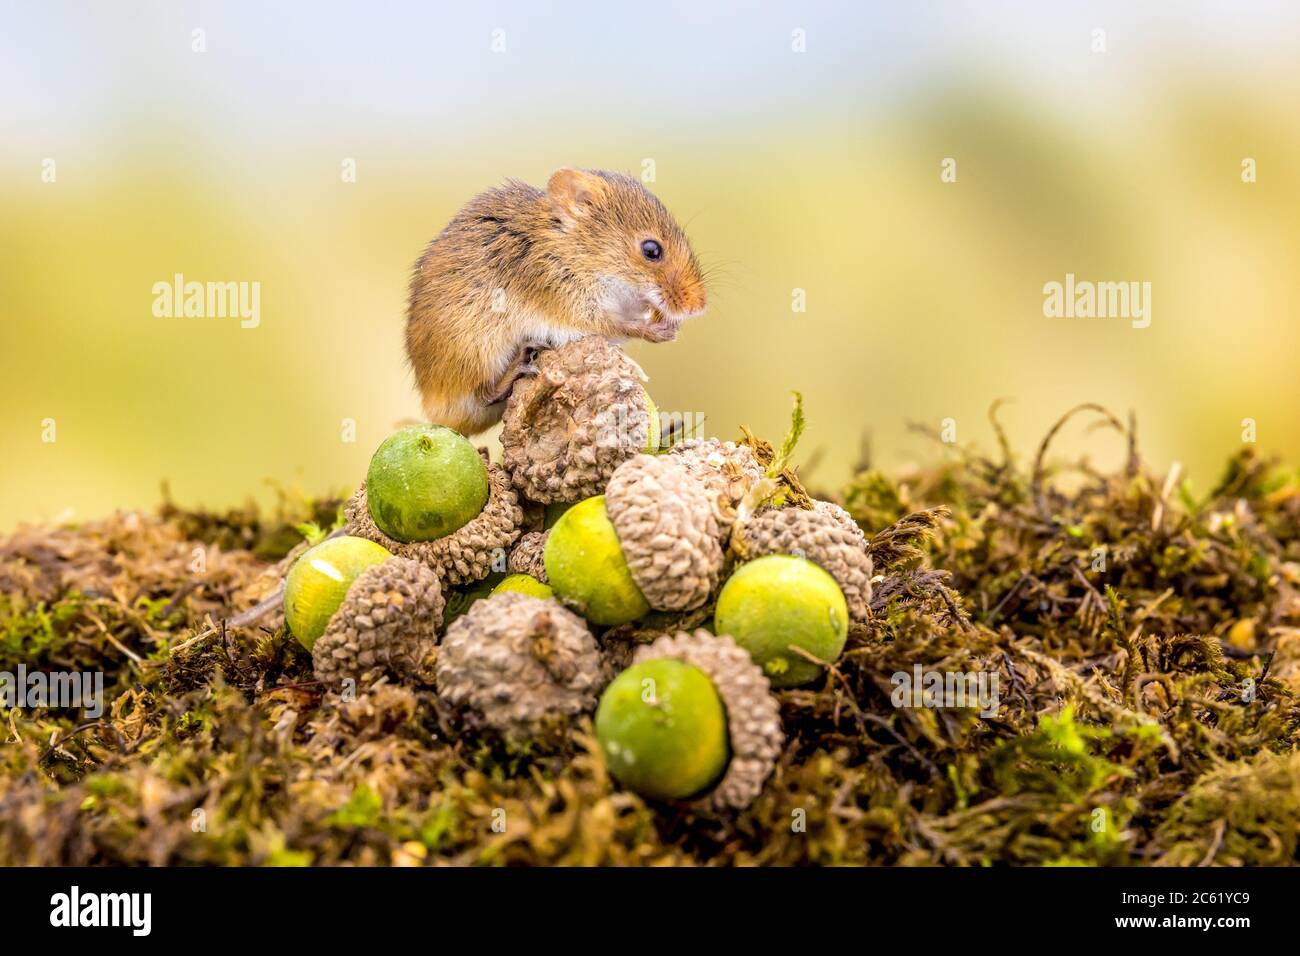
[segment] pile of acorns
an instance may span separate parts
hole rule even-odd
[[[864,534],[845,511],[832,503],[756,494],[773,483],[748,444],[690,438],[660,450],[659,415],[644,388],[645,374],[621,350],[599,338],[587,338],[539,355],[537,375],[516,385],[504,415],[502,464],[490,464],[463,436],[440,426],[414,426],[395,433],[375,452],[365,483],[346,507],[346,536],[329,538],[301,555],[286,580],[285,613],[291,632],[311,651],[317,678],[327,685],[366,684],[382,676],[432,684],[468,728],[496,733],[508,741],[542,742],[594,709],[596,733],[613,777],[651,799],[704,801],[714,809],[743,809],[758,795],[784,744],[777,702],[771,691],[815,681],[843,649],[850,621],[866,619],[873,571]],[[602,641],[610,630],[634,622],[653,634],[655,620],[674,621],[715,601],[712,628],[679,630],[671,624],[628,658],[626,644]],[[461,606],[477,591],[481,594],[447,623],[443,616],[454,593]],[[482,582],[495,574],[501,580],[488,592]]]

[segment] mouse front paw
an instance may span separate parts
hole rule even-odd
[[[672,341],[676,338],[680,330],[681,323],[656,312],[654,320],[644,327],[640,337],[654,343],[660,343]]]

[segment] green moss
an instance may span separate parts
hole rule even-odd
[[[359,784],[346,803],[326,819],[326,823],[331,826],[343,828],[374,826],[378,821],[383,807],[381,798],[365,784]]]
[[[1074,803],[1090,795],[1112,777],[1130,773],[1124,768],[1113,764],[1100,754],[1102,744],[1113,736],[1109,728],[1076,723],[1072,707],[1067,706],[1057,715],[1045,714],[1040,717],[1037,731],[1002,742],[989,753],[986,764],[996,791],[1011,797],[1027,791],[1047,792]]]
[[[20,662],[33,669],[75,659],[75,645],[79,635],[75,625],[81,619],[88,600],[74,591],[51,603],[40,600],[32,602],[22,594],[0,594],[0,670],[13,671]]]
[[[1300,836],[1300,753],[1278,754],[1266,752],[1246,760],[1232,762],[1205,773],[1172,807],[1156,832],[1156,843],[1163,851],[1158,862],[1168,865],[1185,866],[1213,864],[1231,866],[1274,866],[1296,864]]]
[[[867,470],[857,474],[844,491],[844,505],[858,523],[868,530],[876,531],[887,527],[904,516],[905,510],[896,484],[879,471]]]

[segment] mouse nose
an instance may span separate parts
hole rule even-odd
[[[707,298],[705,289],[702,283],[698,281],[690,281],[685,284],[679,297],[680,313],[686,317],[695,316],[704,312],[707,304]]]
[[[706,308],[706,294],[703,282],[696,276],[676,272],[671,274],[660,290],[666,305],[673,314],[680,318],[692,317],[701,314]]]

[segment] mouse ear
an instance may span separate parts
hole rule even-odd
[[[557,212],[567,225],[571,225],[580,218],[588,213],[604,190],[604,181],[598,176],[583,170],[565,167],[558,170],[550,177],[547,188],[553,204]]]

